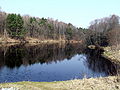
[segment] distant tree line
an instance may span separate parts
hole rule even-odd
[[[45,19],[47,18],[42,18],[27,16],[29,15],[22,16],[19,14],[8,14],[4,12],[0,11],[0,36],[9,37],[17,39],[26,38],[26,37],[37,38],[41,40],[49,39],[58,40],[58,39],[60,40],[64,39],[65,40],[81,40],[83,35],[83,34],[80,29],[77,28],[70,23],[59,22],[58,20],[54,20],[51,18]]]
[[[61,22],[57,20],[53,20],[52,18],[47,18],[32,17],[28,15],[22,16],[19,14],[8,14],[2,11],[0,11],[0,37],[4,37],[4,38],[8,37],[18,39],[32,38],[36,38],[42,40],[50,40],[48,39],[57,40],[80,40],[86,46],[91,45],[108,46],[118,46],[120,43],[120,25],[119,23],[120,17],[116,15],[112,15],[108,17],[100,18],[102,19],[97,19],[91,22],[89,27],[87,28],[89,29],[81,28],[81,27],[79,28],[74,26],[70,23],[66,24],[68,23]]]

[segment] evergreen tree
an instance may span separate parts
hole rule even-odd
[[[21,37],[22,36],[23,38],[25,31],[23,25],[24,23],[22,17],[18,14],[19,15],[13,14],[8,14],[6,22],[7,26],[8,33],[9,33],[11,37]]]

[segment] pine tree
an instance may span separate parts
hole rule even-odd
[[[6,22],[7,26],[7,30],[10,35],[10,36],[14,38],[15,37],[19,37],[24,36],[24,32],[25,32],[23,25],[24,23],[22,17],[20,15],[12,14],[8,14]]]

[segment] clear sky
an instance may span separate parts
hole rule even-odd
[[[115,14],[119,16],[120,16],[120,0],[0,0],[0,7],[1,7],[3,11],[10,13],[20,13],[21,15],[25,15],[27,14],[31,16],[42,17],[48,18],[49,17],[55,19],[59,19],[57,20],[62,21],[68,23],[70,23],[69,22],[78,27],[83,27],[87,28],[89,25],[89,23],[95,19],[105,17],[110,15]]]

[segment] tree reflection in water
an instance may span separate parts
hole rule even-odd
[[[84,75],[82,74],[85,74],[87,78],[92,77],[96,77],[112,75],[116,75],[117,73],[117,65],[116,65],[112,63],[108,60],[100,56],[99,51],[95,50],[96,51],[90,50],[88,51],[83,48],[85,46],[83,46],[79,44],[70,44],[66,43],[68,44],[43,44],[31,46],[27,44],[22,45],[6,46],[7,47],[4,46],[0,48],[0,82],[4,82],[5,81],[10,82],[23,81],[27,80],[32,81],[54,81],[65,80],[69,80],[73,78],[84,78]]]
[[[67,45],[63,44],[41,44],[39,45],[34,46],[24,45],[19,45],[11,46],[7,49],[6,53],[5,50],[1,48],[0,53],[0,67],[5,66],[10,67],[8,68],[20,67],[22,65],[30,65],[35,63],[39,63],[44,64],[44,63],[49,64],[53,62],[61,61],[65,59],[65,58],[70,59],[72,59],[70,58],[78,53],[81,53],[82,51],[82,50],[79,44],[65,44]],[[5,52],[5,54],[3,53]]]
[[[101,54],[102,52],[98,50],[89,50],[87,53],[86,57],[87,59],[87,65],[89,68],[90,69],[94,71],[95,72],[104,72],[108,75],[116,75],[117,73],[118,68],[119,66],[114,63],[113,63],[107,59],[103,57],[102,56]]]

